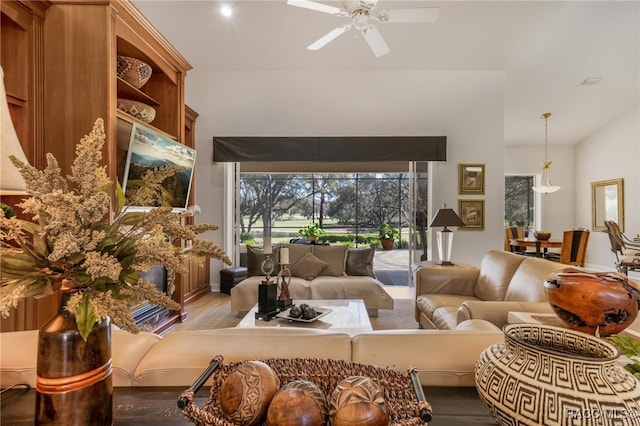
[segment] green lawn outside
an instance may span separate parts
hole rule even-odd
[[[311,222],[310,220],[301,217],[292,219],[280,219],[275,221],[274,226],[271,231],[272,243],[276,244],[289,242],[289,240],[298,236],[298,230]],[[332,235],[343,235],[348,234],[352,235],[354,241],[342,242],[341,243],[350,245],[355,243],[355,233],[353,228],[349,227],[343,227],[339,225],[337,219],[325,219],[323,222],[323,228],[325,231],[325,242]],[[242,239],[251,244],[262,244],[262,221],[258,221],[252,227],[253,241]],[[370,237],[372,240],[372,246],[376,247],[380,245],[377,239],[378,233],[377,229],[371,229],[370,232],[359,232],[357,237],[362,238]],[[408,235],[408,229],[402,229],[403,245],[407,244],[406,236]],[[324,241],[322,236],[319,241]]]

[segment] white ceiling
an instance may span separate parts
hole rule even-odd
[[[640,1],[531,1],[410,1],[380,0],[377,8],[440,7],[438,22],[427,24],[376,24],[392,51],[377,59],[360,35],[352,29],[319,51],[308,51],[305,47],[348,19],[287,5],[285,0],[242,1],[181,1],[135,0],[134,4],[185,57],[195,69],[220,70],[363,70],[386,71],[431,70],[504,70],[506,75],[505,100],[505,145],[537,145],[541,144],[544,127],[540,115],[546,111],[553,114],[549,122],[549,144],[568,145],[577,143],[638,102],[640,97]],[[222,3],[230,4],[235,12],[231,18],[222,18],[219,8]],[[595,87],[579,85],[586,78],[603,78]],[[324,2],[339,7],[340,2]]]

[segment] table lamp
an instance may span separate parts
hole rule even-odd
[[[1,153],[0,158],[0,195],[23,195],[27,194],[25,183],[21,175],[18,170],[10,160],[8,156],[12,155],[25,163],[28,163],[12,122],[7,101],[3,78],[4,76],[3,70],[0,66],[0,149]]]
[[[454,265],[450,262],[453,239],[453,232],[447,227],[452,226],[464,226],[463,222],[455,212],[453,209],[447,208],[445,203],[443,208],[438,210],[430,225],[431,228],[438,227],[443,227],[443,230],[436,231],[438,252],[440,260],[437,265],[450,266]]]

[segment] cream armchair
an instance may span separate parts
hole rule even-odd
[[[527,257],[499,250],[492,250],[486,254],[479,267],[459,263],[453,267],[438,266],[432,263],[424,263],[415,270],[416,293],[415,316],[421,328],[453,329],[460,323],[469,319],[481,319],[489,321],[500,327],[507,323],[508,311],[545,312],[552,312],[544,292],[544,282],[549,274],[566,266],[541,258]]]

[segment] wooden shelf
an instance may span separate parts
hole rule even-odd
[[[102,118],[105,124],[106,138],[103,156],[109,178],[116,179],[123,166],[122,142],[127,149],[128,141],[118,141],[118,116],[137,121],[117,109],[117,97],[142,102],[156,108],[156,118],[149,126],[181,142],[185,142],[185,117],[184,88],[186,73],[192,67],[183,57],[128,0],[1,0],[0,59],[4,71],[10,111],[15,128],[30,163],[40,169],[44,167],[44,153],[52,153],[57,159],[63,174],[69,174],[75,157],[75,145],[88,133],[97,118]],[[58,307],[57,298],[23,300],[18,311],[2,323],[2,331],[35,329],[45,322]],[[150,80],[139,90],[117,77],[117,55],[131,56],[149,63],[153,70]],[[181,319],[182,311],[170,315],[158,328],[165,329]],[[189,277],[185,277],[185,285],[190,288]]]
[[[144,103],[148,105],[154,106],[158,106],[161,104],[153,98],[148,95],[140,90],[136,88],[124,80],[118,77],[117,80],[117,87],[118,97],[121,98],[132,100]]]

